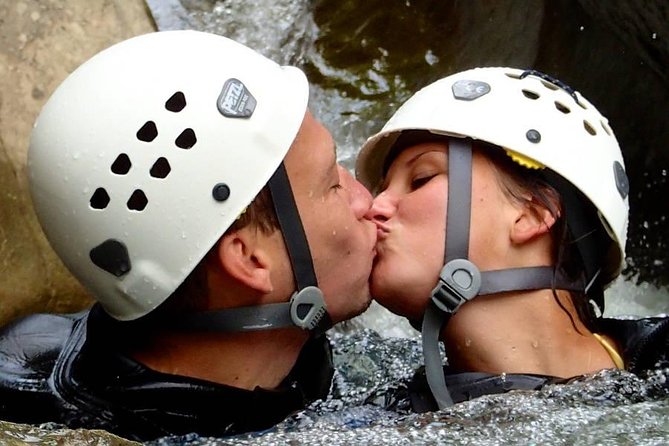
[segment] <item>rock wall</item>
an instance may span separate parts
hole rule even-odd
[[[120,40],[155,30],[154,22],[143,0],[51,0],[47,1],[27,0],[19,1],[1,0],[0,5],[0,326],[19,316],[37,311],[52,311],[57,312],[76,311],[90,304],[91,300],[83,289],[72,277],[51,249],[43,234],[32,209],[28,188],[25,164],[31,127],[39,111],[52,92],[73,69],[100,50]]]

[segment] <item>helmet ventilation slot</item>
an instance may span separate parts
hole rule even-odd
[[[121,153],[112,164],[111,169],[112,172],[118,175],[124,175],[128,173],[131,167],[131,162],[129,158],[126,153]]]
[[[104,188],[97,188],[90,200],[90,206],[94,209],[105,209],[110,202],[110,198],[107,192]]]
[[[571,112],[570,108],[561,103],[557,101],[554,102],[554,103],[557,110],[558,110],[564,114],[568,114]]]
[[[151,142],[156,138],[158,134],[156,126],[153,121],[148,121],[138,130],[136,135],[139,140],[146,142]]]
[[[550,90],[555,91],[559,90],[559,87],[556,85],[550,82],[543,80],[541,80],[542,85],[546,88]]]
[[[165,102],[165,108],[169,111],[177,113],[184,109],[186,105],[186,99],[184,95],[181,91],[177,91]]]
[[[603,120],[600,120],[600,122],[601,126],[606,133],[610,136],[612,135],[611,129],[609,127]]]
[[[584,120],[583,123],[585,130],[591,135],[596,136],[597,133],[595,129],[588,121]]]
[[[171,170],[171,167],[167,159],[161,156],[153,165],[150,171],[150,175],[155,178],[163,179],[167,177]]]
[[[144,191],[136,188],[126,202],[127,209],[131,211],[143,212],[148,204],[148,199]],[[112,173],[118,175],[127,175],[132,167],[132,163],[127,153],[120,153],[109,167]],[[171,172],[171,166],[167,158],[159,157],[150,168],[149,173],[152,178],[165,179]],[[139,129],[136,133],[136,138],[143,142],[152,142],[157,138],[158,134],[156,123],[149,119]],[[89,203],[91,208],[101,210],[107,208],[110,202],[110,196],[104,188],[98,187],[91,197]],[[177,147],[183,149],[190,149],[196,144],[197,140],[194,130],[186,127],[179,135],[174,142]],[[164,104],[166,110],[177,113],[183,110],[187,106],[185,95],[180,91],[176,91]]]
[[[127,202],[127,206],[129,210],[138,211],[143,211],[148,203],[148,199],[142,190],[136,189],[131,196]]]
[[[195,133],[191,128],[187,128],[176,138],[175,143],[179,148],[184,149],[189,149],[194,146],[197,140]]]
[[[529,99],[536,100],[540,98],[540,96],[538,93],[525,89],[522,90],[523,95]]]

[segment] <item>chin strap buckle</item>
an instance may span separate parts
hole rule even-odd
[[[479,269],[471,262],[465,259],[454,259],[445,264],[440,273],[438,285],[432,290],[432,301],[438,309],[450,315],[454,314],[462,305],[478,295],[481,288],[481,274]]]
[[[326,305],[322,291],[318,287],[312,286],[308,286],[293,294],[290,300],[290,316],[294,325],[303,329],[311,331],[322,325],[327,315],[327,310]]]

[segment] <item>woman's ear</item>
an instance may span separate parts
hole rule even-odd
[[[534,198],[521,204],[517,207],[518,212],[511,231],[511,239],[514,244],[523,244],[549,232],[559,216],[558,205],[557,199],[551,195],[546,197],[550,202],[551,209],[540,203]]]
[[[270,260],[259,239],[258,229],[250,225],[232,232],[222,237],[217,248],[217,260],[225,272],[231,277],[244,285],[263,293],[269,293],[273,291],[273,286],[270,273]]]

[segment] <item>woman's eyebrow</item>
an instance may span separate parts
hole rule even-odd
[[[433,153],[438,153],[446,155],[447,154],[440,149],[431,149],[424,151],[420,152],[408,159],[405,163],[409,167],[416,163],[419,159],[425,155]],[[382,183],[380,190],[385,190],[388,185],[388,176],[387,174]]]

